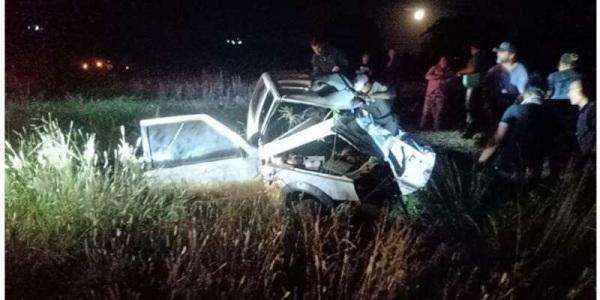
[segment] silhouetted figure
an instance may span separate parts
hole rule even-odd
[[[482,81],[489,67],[488,63],[478,44],[472,42],[470,49],[471,56],[465,67],[457,72],[457,76],[463,76],[462,81],[463,85],[466,89],[465,98],[466,122],[465,131],[462,136],[464,138],[471,138],[476,131],[480,131],[483,117],[482,104],[482,99],[480,81]]]
[[[401,78],[401,72],[400,61],[395,49],[392,48],[387,51],[387,59],[383,73],[383,80],[385,84],[396,89],[399,87]]]
[[[358,97],[364,101],[363,109],[370,113],[375,124],[387,129],[392,135],[398,134],[399,126],[398,119],[392,110],[392,103],[396,96],[396,94],[394,90],[383,84],[373,80],[364,74],[360,74],[355,80],[354,89],[356,92]]]
[[[370,60],[370,56],[368,53],[364,53],[361,55],[361,59],[360,64],[355,72],[356,75],[360,75],[363,74],[369,76],[369,77],[373,76],[373,68],[372,64]]]
[[[569,86],[574,80],[581,78],[581,75],[575,70],[579,56],[577,53],[564,53],[559,60],[558,71],[551,73],[548,77],[548,92],[546,96],[547,99],[558,100],[569,100],[568,94]]]
[[[311,47],[313,51],[313,55],[311,60],[312,70],[311,74],[313,78],[334,73],[343,72],[348,66],[348,61],[344,55],[336,49],[317,38],[313,38],[310,42]]]
[[[579,160],[586,159],[595,159],[596,145],[596,113],[595,102],[590,99],[588,95],[592,95],[588,86],[589,83],[581,79],[577,79],[570,84],[568,94],[571,104],[575,105],[579,108],[577,120],[576,133],[576,137],[578,148],[578,154]]]
[[[537,76],[536,79],[527,84],[523,94],[523,101],[518,104],[513,104],[506,110],[497,126],[495,133],[489,140],[479,159],[480,164],[489,163],[493,169],[500,177],[513,181],[534,182],[540,177],[544,160],[554,148],[557,123],[551,111],[542,105],[543,98],[546,90],[544,80]]]

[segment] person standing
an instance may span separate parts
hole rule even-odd
[[[365,74],[363,75],[372,76],[373,74],[373,70],[372,65],[370,61],[370,55],[367,53],[362,53],[360,64],[357,70],[355,71],[356,75]]]
[[[564,53],[559,60],[558,71],[551,73],[548,77],[548,92],[546,96],[547,99],[558,100],[569,100],[568,93],[570,83],[582,76],[575,70],[579,56],[577,53]]]
[[[542,104],[545,91],[544,80],[540,77],[535,77],[524,90],[522,103],[512,104],[504,113],[498,124],[494,134],[489,140],[478,161],[479,165],[490,164],[493,170],[502,178],[514,182],[531,182],[537,180],[541,175],[542,168],[545,157],[549,155],[554,146],[555,141],[554,136],[556,123],[550,110],[546,109]]]
[[[429,119],[433,119],[433,130],[440,130],[440,124],[441,116],[447,96],[449,81],[453,79],[455,75],[449,67],[446,57],[441,56],[437,64],[431,67],[426,74],[425,78],[428,82],[426,92],[420,123],[420,129],[424,129],[429,122]]]
[[[398,119],[392,109],[392,103],[396,96],[395,91],[384,84],[374,81],[364,73],[356,77],[354,85],[354,89],[358,98],[362,99],[363,103],[363,108],[372,116],[374,123],[388,130],[392,135],[396,135],[400,128]]]
[[[311,60],[312,70],[311,74],[312,78],[330,74],[343,72],[348,66],[348,61],[344,55],[332,46],[330,46],[323,41],[317,38],[313,38],[310,42],[311,47],[313,51],[313,55]]]
[[[399,58],[395,49],[391,48],[387,52],[387,61],[383,73],[383,79],[385,84],[396,89],[399,87],[400,81],[400,63]]]
[[[477,43],[472,43],[470,47],[470,52],[471,56],[465,67],[457,72],[456,75],[463,77],[463,85],[466,89],[465,98],[466,122],[465,130],[461,138],[471,139],[480,126],[482,117],[481,102],[481,95],[480,80],[482,80],[486,73],[489,67]]]
[[[517,99],[523,92],[528,81],[528,74],[525,66],[517,61],[517,51],[515,46],[508,42],[502,42],[499,47],[492,50],[497,53],[497,64],[488,71],[484,79],[484,100],[490,123],[489,129],[496,124],[504,112],[510,105],[514,104]]]
[[[590,99],[588,95],[592,95],[588,86],[588,82],[581,79],[575,79],[569,86],[568,96],[571,104],[578,107],[578,114],[576,126],[576,137],[578,148],[578,155],[580,159],[595,158],[596,144],[596,113],[595,102]]]

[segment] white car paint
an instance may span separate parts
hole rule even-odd
[[[300,103],[313,106],[335,109],[353,109],[353,104],[344,96],[332,101],[318,97],[312,97],[308,94],[286,94],[291,91],[305,90],[306,78],[282,80],[277,83],[295,85],[281,90],[287,93],[281,94],[268,72],[261,76],[251,99],[248,114],[246,140],[210,116],[203,114],[178,116],[143,120],[140,123],[145,161],[152,167],[145,175],[158,181],[169,182],[198,183],[237,182],[261,178],[266,182],[271,182],[281,186],[296,183],[313,186],[320,190],[333,200],[359,201],[352,178],[296,168],[289,165],[273,163],[273,158],[280,154],[306,144],[336,134],[333,130],[335,119],[330,118],[317,123],[264,144],[250,145],[247,141],[259,134],[263,134],[271,117],[279,103]],[[428,181],[435,162],[435,153],[429,149],[420,147],[414,143],[408,143],[402,140],[402,133],[394,137],[386,130],[373,124],[369,117],[356,118],[357,123],[371,138],[384,155],[384,160],[390,164],[398,185],[403,194],[408,194],[424,186]],[[187,139],[196,143],[194,147],[204,147],[201,142],[208,138],[201,135],[208,131],[212,141],[219,140],[224,145],[232,145],[232,152],[225,156],[206,160],[194,160],[194,155],[201,155],[203,151],[192,151],[184,147],[184,152],[171,150],[176,147],[179,132],[184,128],[196,128],[185,124],[201,121],[209,130],[198,131],[198,136],[189,137],[189,131]],[[161,133],[159,127],[179,125],[175,133],[170,129],[172,136]],[[390,157],[396,158],[401,165],[400,171],[395,169]],[[267,103],[266,99],[269,95],[273,97],[271,103]],[[152,153],[152,149],[159,149],[158,153]],[[150,143],[163,143],[158,146]],[[158,133],[149,132],[156,129]]]

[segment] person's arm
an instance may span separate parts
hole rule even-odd
[[[396,93],[394,89],[391,89],[387,88],[386,90],[374,93],[369,96],[374,100],[390,100],[395,98],[396,97]]]
[[[493,155],[504,138],[509,128],[508,123],[500,122],[495,133],[489,140],[485,148],[482,152],[479,158],[478,162],[482,164],[487,162],[492,155]]]
[[[434,66],[430,68],[426,74],[425,77],[426,80],[435,80],[439,79],[439,76],[435,74],[436,67]]]
[[[489,139],[487,144],[485,148],[482,152],[479,158],[478,163],[482,164],[486,163],[490,158],[494,154],[504,138],[512,123],[514,124],[517,114],[517,109],[518,109],[516,105],[512,105],[505,111],[499,123],[496,131],[493,136]]]
[[[475,67],[472,65],[469,64],[455,73],[457,74],[455,75],[460,76],[466,74],[476,73],[475,72]]]
[[[455,73],[449,68],[443,73],[442,77],[447,81],[455,78]]]

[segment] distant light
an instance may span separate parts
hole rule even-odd
[[[103,65],[102,61],[98,61],[100,60],[96,61],[96,67],[101,68],[103,67]]]
[[[129,70],[131,68],[129,66],[125,66],[125,70]]]
[[[87,63],[84,63],[81,65],[82,69],[87,70],[88,70],[89,66]]]
[[[27,30],[31,30],[31,26],[29,24],[27,27]]]
[[[238,40],[238,45],[241,45],[242,43],[242,41],[240,40]]]
[[[424,9],[417,9],[414,14],[414,19],[418,21],[419,21],[423,20],[425,16],[425,12]]]

